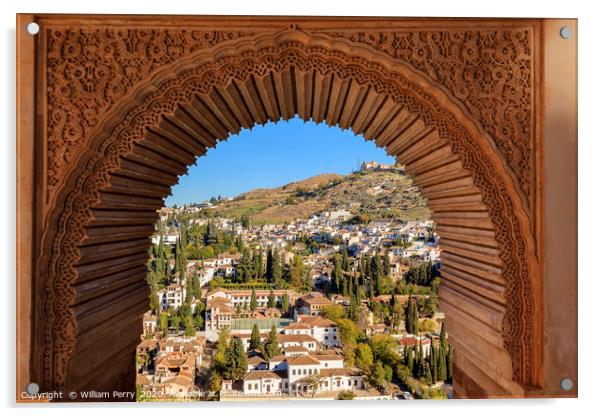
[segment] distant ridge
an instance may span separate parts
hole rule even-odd
[[[253,223],[284,223],[300,218],[307,218],[326,210],[347,209],[354,215],[359,215],[373,219],[390,218],[402,220],[422,220],[430,218],[430,213],[417,187],[413,186],[411,178],[400,171],[394,171],[375,169],[367,169],[347,175],[328,173],[314,176],[278,187],[255,189],[228,200],[219,201],[215,206],[207,211],[210,215],[239,218],[244,214],[248,214]]]

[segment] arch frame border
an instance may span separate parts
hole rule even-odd
[[[17,74],[18,115],[17,126],[18,177],[17,256],[17,281],[18,287],[17,346],[31,345],[27,308],[31,294],[34,258],[32,247],[36,245],[35,214],[39,209],[35,203],[36,192],[31,183],[31,172],[35,172],[36,138],[36,131],[31,123],[37,107],[41,104],[37,101],[31,71],[36,51],[29,39],[24,38],[18,29],[18,60],[20,64]],[[557,160],[561,154],[567,155],[562,160],[568,164],[569,177],[565,182],[576,183],[576,104],[573,100],[576,96],[576,41],[569,43],[569,60],[550,58],[558,55],[557,50],[568,44],[558,44],[555,34],[558,25],[567,24],[576,29],[576,20],[542,20],[545,29],[543,46],[549,52],[542,54],[545,91],[542,95],[540,113],[540,126],[544,129],[546,138],[544,142],[545,152],[538,156],[543,159],[544,166],[549,166],[549,155],[554,154]],[[554,201],[561,204],[561,208],[556,210],[551,209],[544,192],[544,204],[538,215],[547,218],[538,252],[546,261],[546,275],[555,262],[550,260],[550,254],[543,249],[553,240],[554,234],[549,218],[560,218],[559,212],[568,213],[574,212],[568,205],[576,206],[576,192],[567,200],[561,200],[554,194]],[[577,392],[562,392],[545,376],[541,391],[532,393],[536,395],[574,396]],[[560,140],[562,136],[552,128],[559,125],[553,121],[552,110],[556,111],[563,108],[569,120],[563,131],[564,140]],[[17,367],[18,380],[23,380],[28,372],[24,364],[27,360],[28,352],[18,351],[20,361]],[[544,354],[544,361],[548,361],[558,348],[550,344],[543,346],[549,352]],[[566,76],[567,71],[575,80],[575,85],[563,85],[560,75]],[[562,182],[556,174],[545,185],[546,189],[553,190],[555,183]],[[17,19],[18,25],[36,17],[32,15],[19,15]],[[576,238],[576,215],[573,221],[569,221],[569,230]],[[568,349],[572,359],[568,361],[576,365],[576,348]],[[572,310],[564,324],[574,318],[573,322],[576,327],[576,310]],[[569,293],[568,299],[576,303],[576,291]],[[559,296],[557,285],[558,276],[553,279],[555,288],[554,296]],[[569,255],[572,264],[576,265],[576,252]],[[555,330],[549,327],[551,323],[546,319],[546,328],[550,334]],[[573,283],[576,289],[576,268],[569,271],[574,273]],[[576,375],[576,367],[569,366],[569,371]],[[559,89],[562,100],[552,93]],[[552,44],[555,48],[553,52],[549,51]],[[567,344],[563,343],[562,348],[567,349]],[[552,141],[555,136],[560,142]],[[556,333],[556,340],[560,339]]]

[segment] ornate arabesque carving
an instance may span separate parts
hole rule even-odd
[[[500,30],[480,29],[436,31],[412,30],[383,32],[331,31],[328,36],[340,37],[368,45],[410,65],[447,89],[460,101],[491,136],[515,174],[529,206],[533,197],[533,133],[534,117],[533,94],[533,32],[530,27]],[[77,150],[86,145],[90,133],[99,122],[99,117],[111,109],[117,101],[154,71],[196,50],[211,47],[226,40],[236,39],[251,32],[229,31],[206,31],[159,29],[99,29],[95,30],[50,30],[48,34],[48,179],[48,191],[52,194]]]
[[[52,193],[64,175],[66,169],[73,161],[74,154],[82,147],[87,145],[90,134],[99,121],[119,100],[156,70],[196,50],[210,48],[223,41],[236,39],[245,34],[239,31],[206,31],[163,29],[122,29],[73,30],[48,30],[47,37],[48,132],[48,191]]]
[[[112,172],[119,167],[122,155],[130,153],[134,143],[142,138],[146,129],[157,124],[163,115],[174,113],[178,104],[189,102],[195,94],[207,94],[216,86],[226,86],[234,80],[242,81],[280,71],[291,65],[304,70],[314,70],[325,75],[334,73],[345,79],[351,79],[389,97],[420,117],[426,124],[435,128],[461,160],[463,167],[471,173],[473,181],[480,190],[496,230],[495,237],[500,247],[508,303],[504,321],[504,344],[513,362],[515,379],[529,384],[534,370],[532,345],[533,331],[531,319],[534,310],[529,258],[531,247],[524,237],[524,221],[517,214],[521,209],[520,199],[510,196],[508,182],[483,146],[483,139],[472,134],[455,115],[422,87],[402,74],[378,63],[382,58],[342,41],[347,50],[355,50],[352,55],[337,48],[313,44],[311,35],[300,37],[296,35],[268,37],[269,46],[250,48],[251,40],[239,41],[248,47],[240,52],[230,44],[215,48],[214,59],[199,59],[197,64],[161,81],[154,90],[127,100],[120,108],[129,108],[126,112],[116,115],[119,121],[108,130],[99,130],[89,139],[96,151],[84,153],[86,162],[84,168],[71,174],[56,210],[55,233],[48,248],[50,254],[44,288],[46,320],[44,362],[44,381],[47,386],[62,386],[66,381],[68,358],[75,348],[76,324],[70,306],[75,296],[72,287],[77,278],[76,264],[79,259],[79,246],[85,236],[84,228],[92,219],[90,210],[98,201],[100,190],[108,186]]]
[[[533,98],[534,83],[532,67],[533,61],[532,28],[499,30],[409,31],[371,32],[326,32],[333,36],[346,38],[356,42],[365,43],[397,59],[407,62],[436,82],[444,86],[460,101],[491,136],[510,167],[514,171],[527,200],[532,196],[532,165],[534,113]]]

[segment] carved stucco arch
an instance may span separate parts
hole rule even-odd
[[[491,334],[479,334],[493,345],[500,339],[511,364],[511,374],[504,370],[489,375],[497,384],[498,394],[520,394],[521,387],[538,384],[540,334],[536,330],[540,305],[536,304],[538,285],[534,244],[524,198],[517,178],[478,120],[443,86],[432,81],[401,60],[354,41],[290,28],[274,33],[244,36],[192,53],[161,69],[148,81],[124,96],[93,131],[87,148],[77,153],[49,217],[41,264],[46,265],[44,279],[37,289],[44,308],[37,308],[38,317],[43,317],[44,327],[35,329],[39,337],[35,356],[44,372],[38,375],[44,386],[57,388],[90,386],[107,380],[92,380],[78,373],[76,364],[87,358],[95,336],[82,340],[81,333],[90,334],[103,323],[93,321],[100,307],[84,289],[87,281],[100,280],[107,261],[118,245],[83,262],[82,251],[110,243],[117,230],[148,236],[155,217],[140,218],[128,200],[155,210],[170,190],[160,182],[155,189],[127,196],[124,177],[135,182],[140,163],[150,168],[155,161],[149,155],[167,150],[166,143],[180,140],[180,146],[173,145],[167,166],[157,168],[156,174],[167,180],[185,172],[186,166],[207,147],[237,131],[233,122],[194,118],[193,94],[204,97],[200,108],[213,108],[214,115],[225,102],[224,93],[236,81],[232,97],[238,94],[245,104],[239,108],[238,127],[295,116],[350,128],[386,148],[414,173],[437,219],[440,212],[452,236],[449,246],[443,230],[441,244],[446,254],[443,263],[458,266],[453,276],[466,278],[463,284],[444,280],[442,299],[452,316],[459,295],[491,289],[480,307],[491,306],[491,315],[475,317],[489,324]],[[352,102],[349,85],[337,112],[331,106],[337,103],[333,94],[335,77],[355,82],[357,103]],[[139,291],[128,307],[140,316],[146,301],[141,270],[130,287]],[[426,164],[436,164],[442,159],[439,176],[422,179],[421,174],[427,175]],[[129,212],[131,216],[110,221],[98,212]],[[196,122],[207,134],[186,130]],[[354,120],[343,121],[347,107],[354,112]],[[495,324],[495,311],[503,310],[503,320]],[[392,126],[399,116],[408,126]],[[470,252],[476,257],[472,261],[460,254]],[[300,81],[298,74],[310,74],[310,78]],[[466,239],[473,251],[459,244]],[[291,64],[297,77],[289,78]],[[485,286],[474,280],[483,275]],[[116,184],[116,172],[125,172]],[[137,251],[131,257],[143,263]],[[280,81],[286,94],[278,94]],[[477,348],[477,353],[485,354],[490,350]],[[193,144],[188,151],[181,145],[187,143]],[[480,225],[467,227],[466,220]],[[499,273],[504,283],[495,282]],[[449,175],[449,183],[440,178]]]

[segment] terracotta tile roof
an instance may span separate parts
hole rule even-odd
[[[244,378],[245,381],[250,380],[273,379],[280,379],[287,378],[287,373],[282,371],[260,370],[253,370],[246,374]]]
[[[414,346],[418,341],[418,338],[414,336],[410,336],[408,337],[400,338],[398,341],[400,345],[406,347],[410,346]],[[421,345],[428,345],[432,342],[429,338],[421,337],[419,341]]]
[[[137,347],[139,349],[152,349],[156,348],[159,344],[157,340],[153,339],[143,339]]]
[[[313,337],[307,334],[277,334],[277,338],[279,343],[293,342],[297,342],[301,343],[306,342],[312,342],[317,343],[317,340]]]
[[[295,329],[310,330],[311,328],[311,327],[304,323],[300,322],[295,322],[290,324],[284,328],[286,330],[291,329]]]
[[[312,357],[320,361],[331,361],[338,360],[343,361],[343,357],[338,355],[328,355],[322,354],[316,355],[318,354],[313,354]]]
[[[278,355],[273,357],[268,361],[271,363],[278,363],[286,361],[290,358],[284,355]]]
[[[248,358],[247,361],[248,364],[256,366],[260,364],[267,364],[267,362],[265,360],[258,356],[255,356]]]
[[[308,325],[312,327],[337,327],[336,323],[329,319],[319,316],[300,315],[298,318],[301,323]]]
[[[299,299],[306,303],[310,304],[323,305],[328,305],[333,303],[332,301],[322,295],[318,293],[311,293],[302,297]]]
[[[209,300],[207,303],[207,309],[213,309],[218,308],[220,309],[220,313],[230,313],[233,311],[230,300],[223,298],[216,298]]]
[[[297,355],[288,359],[288,366],[303,365],[319,365],[320,363],[319,361],[311,356],[303,355]]]
[[[193,354],[176,352],[172,352],[159,357],[156,359],[155,364],[156,367],[164,367],[173,368],[185,366],[194,367],[195,365],[195,358]]]

